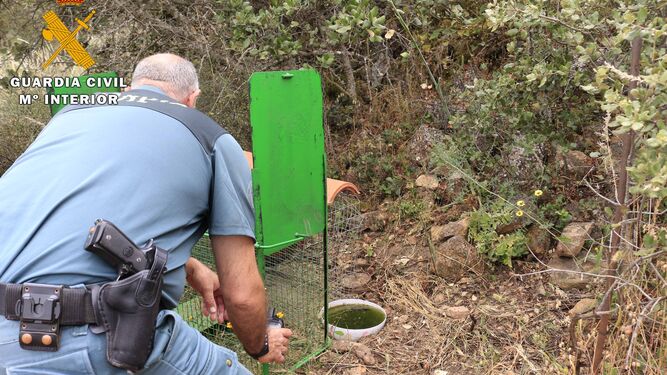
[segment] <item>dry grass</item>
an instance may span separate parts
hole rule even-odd
[[[569,329],[573,318],[568,312],[583,298],[600,298],[600,291],[595,286],[585,290],[564,291],[550,284],[547,273],[521,277],[515,275],[530,273],[544,268],[538,262],[516,261],[514,270],[498,267],[488,274],[479,277],[472,274],[456,283],[451,283],[430,274],[427,245],[419,242],[419,231],[396,228],[387,229],[385,235],[366,235],[364,239],[351,245],[351,259],[364,257],[370,245],[375,253],[367,272],[373,273],[373,280],[361,297],[380,303],[388,312],[387,324],[379,334],[361,341],[374,352],[376,364],[367,367],[352,353],[326,352],[302,371],[308,374],[344,374],[361,365],[368,374],[433,374],[437,369],[453,374],[584,374],[589,372],[595,335],[596,321],[591,319],[574,320],[574,340],[580,356],[572,349]],[[665,299],[648,306],[636,288],[623,287],[620,294],[624,307],[614,316],[608,349],[605,353],[605,374],[661,374],[666,368],[665,344],[667,340]],[[666,294],[656,288],[656,282],[638,269],[630,273],[636,278],[633,282],[656,295]],[[466,319],[456,320],[445,316],[444,311],[447,306],[466,306],[472,314]],[[653,263],[659,267],[665,264],[656,258]],[[405,264],[396,260],[408,257],[410,261]],[[630,358],[628,370],[624,369],[626,357]]]
[[[42,129],[50,117],[49,110],[44,104],[36,103],[32,105],[19,105],[18,101],[19,97],[19,90],[10,90],[0,89],[0,128],[0,176],[6,170],[27,147]],[[43,97],[44,91],[35,89],[20,90],[20,94],[38,94]]]
[[[491,281],[478,276],[465,278],[456,283],[448,283],[438,277],[429,274],[428,249],[409,237],[394,246],[379,246],[372,261],[373,280],[363,297],[380,303],[388,312],[387,326],[376,336],[364,339],[363,343],[371,348],[377,360],[375,366],[367,366],[367,373],[428,374],[440,369],[455,374],[568,373],[567,328],[569,324],[567,312],[579,298],[587,297],[591,293],[575,293],[568,295],[544,282],[541,275],[521,280],[502,269]],[[339,374],[361,363],[352,353],[338,354],[329,351],[303,371],[315,374]],[[468,318],[459,320],[449,318],[443,313],[447,306],[465,306],[472,312]],[[536,267],[534,263],[520,262],[517,267],[528,272]],[[395,260],[409,254],[410,261],[405,265]],[[361,252],[355,256],[363,257]]]
[[[603,354],[603,368],[605,373],[652,374],[664,374],[667,370],[667,284],[664,279],[664,275],[667,263],[667,252],[646,262],[642,262],[632,267],[628,267],[619,275],[624,281],[616,288],[617,296],[612,303],[612,317],[610,321],[607,349]],[[588,314],[576,325],[573,337],[579,357],[579,366],[583,369],[591,363],[593,355],[593,343],[595,339],[595,326],[592,314]],[[663,268],[662,276],[658,268]]]

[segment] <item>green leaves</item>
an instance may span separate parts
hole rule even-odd
[[[327,29],[337,33],[329,37],[336,43],[346,43],[355,44],[367,38],[370,42],[383,42],[382,34],[385,29],[386,16],[379,14],[379,8],[375,6],[368,0],[356,0],[347,2],[341,11],[337,12],[333,17],[329,19]]]
[[[334,58],[334,54],[328,52],[319,57],[318,56],[318,61],[324,69],[325,68],[329,68],[333,63],[335,59]]]
[[[618,135],[632,131],[638,135],[637,155],[630,170],[632,179],[637,182],[632,189],[634,193],[654,198],[667,196],[667,161],[663,155],[667,150],[667,128],[665,121],[667,109],[667,22],[657,7],[649,4],[598,2],[560,1],[560,10],[542,2],[510,0],[506,2],[494,2],[488,5],[485,14],[488,26],[492,30],[505,30],[504,35],[510,38],[505,47],[514,57],[514,61],[493,77],[494,105],[481,104],[475,113],[476,119],[462,122],[486,124],[486,108],[493,112],[488,114],[493,121],[508,124],[525,134],[529,134],[524,124],[530,117],[517,115],[533,101],[528,98],[542,94],[550,103],[563,105],[561,112],[576,127],[584,127],[591,118],[577,118],[572,115],[582,103],[593,114],[595,105],[608,115],[608,126]],[[629,51],[627,42],[640,34],[644,46],[641,52],[641,75],[635,79],[629,72]],[[553,88],[568,87],[573,83],[591,96],[587,99],[567,96]],[[513,85],[504,87],[501,81],[518,75],[525,77],[524,87]],[[475,96],[488,102],[491,98],[487,89],[482,96],[478,90]],[[525,32],[532,36],[526,51],[526,42],[521,36]],[[633,79],[638,86],[629,93],[627,89]],[[602,125],[602,118],[598,118],[592,123]],[[512,98],[504,102],[496,98]]]
[[[487,256],[490,260],[504,264],[511,267],[513,258],[522,256],[527,253],[526,240],[523,230],[519,230],[508,234],[500,235],[495,231],[498,227],[512,222],[515,220],[522,220],[516,218],[514,208],[499,200],[497,200],[488,207],[484,207],[472,213],[468,235],[469,239],[475,244],[479,252]]]

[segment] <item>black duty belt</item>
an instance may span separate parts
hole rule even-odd
[[[7,319],[20,321],[19,341],[22,347],[34,350],[55,351],[59,348],[60,325],[70,326],[96,323],[92,300],[92,292],[86,288],[70,288],[58,285],[34,284],[29,283],[19,284],[8,284],[0,283],[0,315],[4,315]]]

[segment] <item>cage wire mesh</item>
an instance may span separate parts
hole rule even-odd
[[[344,191],[337,196],[329,210],[328,221],[328,282],[329,301],[340,299],[359,297],[354,288],[350,288],[350,283],[346,281],[355,277],[355,266],[354,261],[357,256],[354,247],[361,231],[362,221],[360,210],[360,199],[356,196]]]
[[[302,363],[319,350],[326,346],[325,330],[322,323],[322,313],[324,305],[325,281],[325,260],[323,236],[319,235],[307,238],[265,258],[264,279],[269,305],[284,314],[285,325],[293,331],[285,363],[281,365],[273,365],[269,368],[272,373],[287,372],[295,366]],[[328,214],[328,262],[327,266],[329,296],[334,299],[355,297],[354,293],[340,282],[352,272],[346,259],[352,256],[351,242],[357,238],[361,229],[360,203],[358,197],[342,192],[330,207]],[[177,311],[187,322],[214,343],[224,346],[238,353],[240,361],[254,373],[261,374],[261,365],[246,354],[242,346],[233,334],[233,330],[210,320],[201,314],[201,297],[187,285]],[[193,249],[192,255],[215,271],[215,263],[208,236],[201,238]]]

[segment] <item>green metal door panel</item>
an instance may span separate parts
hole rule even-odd
[[[305,237],[323,232],[326,218],[325,165],[324,137],[322,121],[322,96],[320,75],[314,70],[285,71],[254,73],[250,80],[250,118],[252,129],[252,145],[254,161],[253,174],[254,198],[256,214],[257,247],[264,250],[265,256],[273,253]]]
[[[47,89],[47,95],[87,95],[99,92],[120,92],[120,87],[112,85],[107,85],[102,87],[98,86],[91,87],[86,84],[86,80],[91,77],[100,78],[117,78],[118,74],[115,72],[105,72],[99,73],[77,77],[80,87],[59,87]],[[52,116],[65,107],[65,104],[51,104],[50,108]],[[116,82],[118,80],[113,80],[112,82]]]

